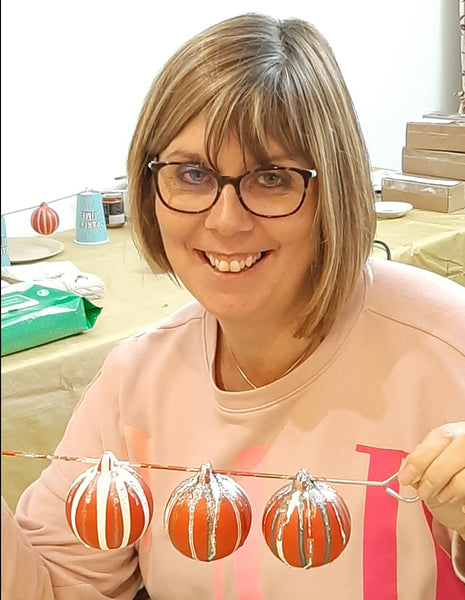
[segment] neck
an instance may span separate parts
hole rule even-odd
[[[287,375],[300,365],[315,349],[320,344],[308,339],[299,339],[292,336],[278,340],[275,338],[271,341],[259,345],[250,343],[250,340],[240,343],[237,338],[228,337],[223,330],[219,329],[217,346],[216,365],[217,384],[223,389],[230,391],[242,391],[255,389],[271,383]]]

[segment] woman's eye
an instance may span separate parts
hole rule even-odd
[[[257,179],[258,183],[262,186],[271,188],[278,187],[286,186],[288,183],[285,178],[283,173],[275,171],[265,171],[257,174]]]
[[[201,168],[191,167],[183,167],[180,171],[179,175],[182,180],[187,183],[191,183],[196,184],[204,182],[208,177],[208,173]]]
[[[263,183],[270,186],[276,185],[280,183],[281,179],[277,174],[273,173],[264,173],[263,176]]]

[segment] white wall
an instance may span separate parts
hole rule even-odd
[[[227,17],[249,11],[262,12],[281,17],[300,16],[315,24],[328,39],[334,49],[353,96],[367,141],[372,165],[399,170],[406,121],[414,119],[431,110],[456,111],[458,103],[452,94],[460,89],[458,0],[326,0],[236,0],[224,3],[213,1],[184,2],[165,0],[2,0],[2,214],[77,193],[87,187],[101,188],[111,185],[116,177],[125,174],[126,153],[142,101],[158,68],[183,41],[206,26]],[[30,211],[6,215],[8,236],[34,234],[28,223]],[[72,199],[52,205],[59,211],[63,229],[73,227],[74,209]]]

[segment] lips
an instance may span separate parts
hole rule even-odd
[[[205,256],[213,267],[221,272],[228,272],[237,273],[249,268],[262,258],[262,253],[260,252],[238,258],[227,260],[224,256],[220,257],[210,253],[206,252]]]

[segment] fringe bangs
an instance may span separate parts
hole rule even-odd
[[[305,136],[306,127],[300,121],[302,117],[302,106],[294,107],[289,105],[297,96],[285,98],[272,87],[262,82],[251,90],[249,85],[244,89],[244,93],[237,89],[237,84],[221,91],[203,111],[207,121],[205,141],[207,156],[213,167],[217,169],[216,158],[225,139],[232,133],[236,136],[245,156],[246,151],[260,164],[265,165],[270,162],[269,147],[271,141],[278,144],[290,158],[299,157],[308,162],[308,166],[314,168],[314,158],[309,145],[309,140]]]

